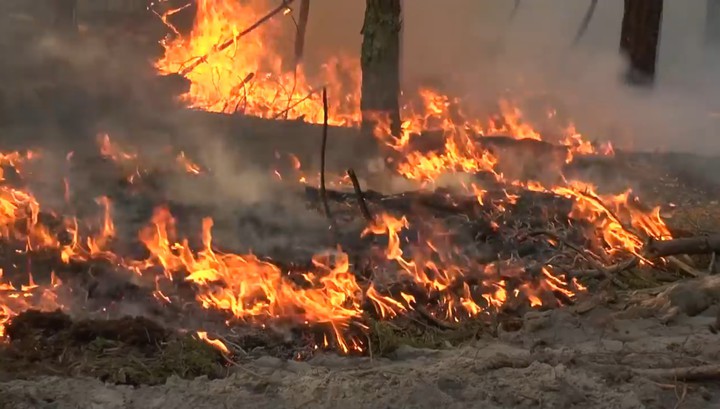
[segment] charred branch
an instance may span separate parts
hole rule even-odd
[[[713,235],[697,237],[684,238],[669,240],[653,241],[649,242],[646,248],[647,255],[653,257],[665,257],[683,254],[691,255],[716,253],[720,252],[720,235]]]

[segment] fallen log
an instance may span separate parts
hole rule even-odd
[[[653,240],[649,241],[645,249],[645,254],[649,257],[659,258],[683,254],[692,255],[718,253],[720,252],[720,234],[715,235],[667,240]]]

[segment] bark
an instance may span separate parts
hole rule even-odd
[[[625,0],[620,46],[621,53],[627,56],[630,66],[626,80],[634,85],[645,84],[651,84],[655,81],[656,68],[664,0]]]
[[[706,45],[716,48],[720,48],[720,0],[707,0],[705,35]]]
[[[362,89],[361,108],[363,115],[363,131],[371,135],[375,127],[377,115],[387,115],[390,121],[391,131],[394,136],[400,136],[400,110],[399,106],[400,84],[400,42],[402,24],[401,19],[401,0],[367,0],[364,24],[362,29],[363,39],[361,54],[362,82]]]

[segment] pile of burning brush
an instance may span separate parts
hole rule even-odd
[[[594,192],[592,185],[573,182],[547,189],[536,183],[509,182],[484,190],[474,183],[467,194],[435,189],[388,196],[372,191],[363,192],[353,172],[349,172],[355,191],[324,191],[306,185],[304,197],[312,208],[327,203],[337,248],[316,254],[308,265],[288,265],[256,255],[221,252],[212,240],[213,219],[203,219],[199,246],[190,245],[195,237],[181,237],[169,203],[158,203],[147,225],[136,234],[141,251],[121,242],[112,215],[113,203],[106,195],[96,200],[102,212],[94,221],[60,214],[54,209],[44,210],[35,195],[20,186],[33,162],[42,161],[42,154],[15,152],[1,156],[6,173],[0,192],[5,274],[0,292],[3,327],[22,311],[64,309],[73,314],[108,317],[123,314],[122,303],[140,302],[152,304],[155,316],[203,334],[212,333],[227,340],[249,329],[292,330],[303,349],[328,348],[347,353],[367,351],[367,333],[372,322],[398,320],[413,316],[440,330],[454,331],[469,323],[521,314],[531,308],[552,308],[571,304],[587,288],[580,280],[597,279],[623,287],[618,277],[623,271],[643,265],[660,267],[665,250],[657,246],[672,237],[657,209],[645,210],[629,192],[605,197]],[[107,166],[117,168],[124,181],[121,188],[141,193],[149,172],[142,169],[142,157],[116,146],[107,135],[99,136],[99,152]],[[170,168],[188,178],[208,177],[209,171],[181,153],[169,158]],[[116,294],[97,295],[105,280],[119,280],[129,287]],[[353,230],[353,220],[365,220],[362,231]]]

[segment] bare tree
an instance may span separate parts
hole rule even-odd
[[[625,0],[620,46],[621,53],[627,56],[630,65],[627,77],[628,82],[635,85],[654,83],[655,78],[664,0]]]
[[[363,39],[361,52],[362,86],[361,108],[363,115],[363,130],[368,134],[372,133],[378,113],[387,114],[391,122],[391,130],[394,136],[400,136],[400,111],[399,106],[400,84],[400,55],[402,23],[401,18],[401,0],[367,0],[364,23],[362,30]]]

